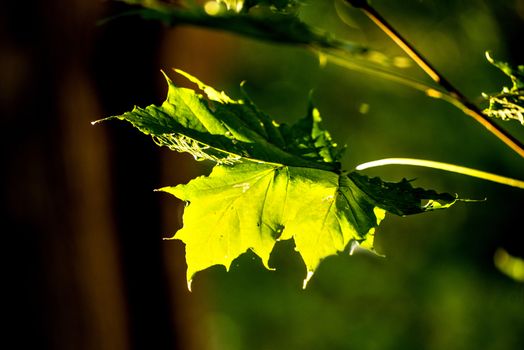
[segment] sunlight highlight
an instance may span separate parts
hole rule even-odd
[[[307,274],[306,278],[304,279],[302,289],[305,290],[307,286],[308,283],[313,276],[314,275],[314,271],[308,271]]]
[[[494,258],[494,262],[496,267],[503,273],[514,280],[520,282],[524,282],[524,261],[523,259],[511,256],[505,249],[499,248],[495,253]]]

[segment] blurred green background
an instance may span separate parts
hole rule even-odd
[[[1,4],[2,44],[0,59],[4,171],[6,231],[14,241],[7,288],[14,300],[7,305],[11,328],[20,348],[79,349],[210,349],[214,350],[325,349],[524,349],[524,285],[506,277],[494,265],[494,252],[501,247],[513,255],[523,257],[521,218],[524,198],[522,190],[435,170],[396,166],[371,169],[364,172],[391,181],[417,178],[415,185],[488,201],[477,203],[460,203],[448,210],[404,218],[388,216],[377,231],[376,246],[386,259],[363,253],[326,258],[305,291],[300,288],[306,271],[291,242],[279,242],[270,262],[277,271],[266,271],[252,252],[237,258],[229,273],[219,266],[197,274],[191,295],[185,288],[185,267],[182,242],[161,240],[180,228],[183,204],[152,189],[183,182],[209,171],[211,164],[194,162],[191,157],[154,146],[150,139],[121,123],[108,123],[92,127],[88,122],[138,106],[162,102],[166,87],[159,69],[179,68],[238,98],[240,81],[247,80],[246,89],[259,107],[277,120],[290,122],[305,115],[309,91],[335,141],[349,145],[342,164],[349,171],[362,162],[389,157],[411,157],[447,162],[524,179],[524,161],[455,107],[404,86],[332,65],[321,66],[317,57],[306,49],[260,42],[220,32],[187,27],[170,28],[134,17],[122,18],[97,27],[95,21],[126,11],[124,4],[56,1]],[[375,0],[371,3],[458,88],[477,102],[481,92],[496,92],[511,82],[483,58],[489,49],[497,59],[524,64],[521,33],[524,29],[524,1]],[[346,7],[342,1],[307,0],[299,13],[306,22],[379,50],[394,58],[404,54],[359,11]],[[502,124],[522,141],[524,130],[519,124]],[[429,82],[413,64],[402,72]]]

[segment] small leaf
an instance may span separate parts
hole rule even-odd
[[[483,94],[483,95],[489,102],[489,107],[483,111],[485,114],[491,117],[495,117],[504,120],[517,120],[524,126],[524,65],[520,65],[516,67],[511,66],[509,63],[498,61],[492,58],[489,52],[486,52],[486,57],[489,62],[499,69],[511,79],[512,83],[512,88],[504,87],[500,93],[491,95]]]

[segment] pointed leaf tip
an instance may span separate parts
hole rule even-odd
[[[171,79],[164,70],[161,69],[160,71],[164,77],[168,84],[169,85],[173,83]]]
[[[354,254],[355,250],[359,247],[359,244],[357,240],[353,239],[352,239],[350,243],[349,254],[350,256]]]
[[[485,56],[487,60],[491,63],[495,62],[494,61],[494,59],[492,57],[492,52],[490,50],[486,50],[488,51],[485,51]]]
[[[96,125],[105,121],[113,119],[117,119],[117,117],[111,116],[109,117],[108,117],[100,119],[93,121],[90,122],[91,125]]]
[[[310,281],[314,274],[314,271],[308,271],[307,274],[306,278],[304,279],[302,289],[305,290],[309,281]]]

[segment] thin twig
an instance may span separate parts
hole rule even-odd
[[[407,158],[386,158],[361,164],[356,167],[356,170],[363,170],[368,168],[389,165],[407,165],[431,168],[438,169],[446,171],[465,175],[482,179],[507,185],[524,189],[524,181],[506,177],[486,172],[479,170],[446,163],[427,160]]]
[[[422,70],[438,84],[448,91],[455,100],[454,105],[461,109],[464,113],[475,119],[479,123],[522,157],[524,157],[524,146],[510,134],[495,123],[482,113],[480,109],[470,101],[455,87],[446,79],[410,44],[365,0],[345,0],[351,5],[359,8],[383,31],[420,66]]]
[[[437,99],[441,99],[453,104],[456,104],[456,100],[446,91],[429,85],[423,82],[374,65],[370,65],[365,61],[360,61],[356,59],[347,59],[328,50],[323,50],[312,48],[321,58],[338,66],[376,76],[411,87],[424,93],[428,96]]]

